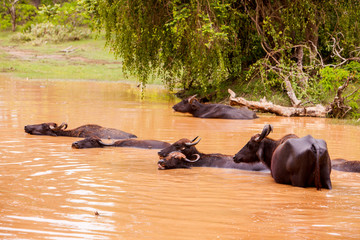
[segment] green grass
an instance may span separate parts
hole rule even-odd
[[[10,32],[0,32],[0,73],[7,73],[14,77],[33,79],[64,79],[79,80],[124,81],[137,81],[136,77],[126,77],[122,70],[121,60],[115,58],[114,54],[106,47],[104,38],[101,36],[83,40],[70,42],[66,42],[57,44],[49,43],[38,46],[28,43],[20,43],[11,41],[11,37],[15,34]],[[25,59],[19,57],[15,57],[5,50],[2,47],[10,47],[19,51],[25,51],[31,59]],[[69,47],[76,48],[73,52],[66,53],[60,51]],[[161,84],[161,79],[155,79],[149,84]]]
[[[1,71],[9,73],[9,72],[16,77],[22,78],[37,79],[72,79],[97,80],[120,81],[126,79],[120,67],[113,64],[100,65],[98,64],[92,64],[70,63],[66,61],[58,60],[50,60],[28,61],[13,60],[9,61],[1,61],[0,59],[0,64],[2,67]]]

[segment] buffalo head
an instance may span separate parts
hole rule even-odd
[[[114,144],[108,144],[103,142],[99,137],[93,136],[92,136],[79,141],[77,141],[72,144],[72,148],[80,149],[83,148],[97,148],[107,146],[111,146]]]
[[[178,112],[187,113],[194,111],[197,108],[195,104],[192,103],[195,101],[197,101],[196,96],[197,95],[195,95],[190,97],[186,99],[185,99],[178,103],[173,106],[173,109]]]
[[[268,125],[265,125],[261,134],[257,134],[251,137],[251,138],[248,142],[233,158],[234,162],[238,163],[243,162],[248,162],[246,163],[254,162],[258,162],[261,160],[262,156],[261,157],[262,153],[261,143],[262,141],[273,129],[272,125],[266,124]]]
[[[56,123],[41,123],[43,124],[27,125],[24,128],[25,132],[34,135],[44,135],[57,136],[57,132],[61,130],[65,130],[67,128],[67,124],[66,123],[62,123],[59,127]]]
[[[187,158],[183,153],[176,151],[169,153],[166,157],[159,160],[158,163],[158,169],[161,170],[179,168],[190,168],[190,166],[186,163],[193,163],[199,160],[200,159],[200,155],[198,154],[194,154],[196,155],[196,159],[192,160],[188,159]]]
[[[198,137],[197,137],[192,140],[191,140],[184,138],[177,141],[171,145],[165,148],[158,152],[159,157],[162,158],[166,157],[167,156],[172,152],[176,151],[180,152],[186,156],[188,157],[186,158],[192,159],[197,156],[194,154],[199,154],[199,153],[196,148],[195,145],[199,143],[201,139],[199,139],[197,140]]]

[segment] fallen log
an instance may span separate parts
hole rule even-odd
[[[74,48],[71,46],[68,47],[64,49],[59,51],[62,52],[69,53],[75,51],[77,48],[76,47]]]
[[[241,97],[236,97],[236,95],[231,89],[227,89],[230,95],[230,105],[234,105],[245,106],[253,110],[257,110],[261,112],[277,114],[276,115],[280,116],[293,117],[299,116],[304,117],[326,117],[327,113],[326,109],[323,105],[318,105],[311,107],[287,107],[276,105],[271,102],[267,101],[265,98],[259,101],[249,101]]]

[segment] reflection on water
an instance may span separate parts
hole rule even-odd
[[[64,137],[34,136],[26,134],[23,129],[24,125],[45,122],[67,122],[70,129],[89,123],[117,128],[133,133],[143,139],[154,139],[172,142],[184,137],[192,138],[198,135],[203,139],[198,145],[199,151],[235,154],[253,134],[260,132],[265,123],[273,123],[274,131],[270,136],[276,139],[288,133],[294,133],[300,136],[309,134],[326,140],[332,158],[341,157],[350,160],[360,160],[360,128],[355,126],[333,125],[329,119],[305,118],[284,118],[261,114],[259,120],[232,120],[198,119],[172,111],[171,107],[177,100],[161,89],[148,89],[143,101],[138,88],[130,84],[98,82],[34,81],[13,80],[2,78],[0,82],[0,150],[0,238],[9,239],[249,239],[257,238],[290,239],[355,239],[360,237],[360,174],[332,171],[333,190],[318,191],[314,188],[303,189],[275,183],[268,173],[249,172],[230,169],[200,168],[157,171],[157,150],[127,148],[71,149],[71,143],[80,139]]]

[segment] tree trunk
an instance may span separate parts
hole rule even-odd
[[[11,4],[11,6],[9,10],[10,11],[11,19],[12,27],[12,31],[15,32],[16,28],[16,10],[15,6],[19,0],[14,0]]]
[[[314,107],[286,107],[278,105],[272,104],[274,103],[269,102],[264,99],[258,102],[254,101],[248,101],[245,99],[240,97],[236,97],[236,95],[231,89],[227,89],[230,95],[230,105],[234,105],[245,106],[252,110],[256,110],[267,113],[271,113],[275,114],[279,116],[293,117],[297,116],[308,117],[326,117],[327,113],[326,108],[321,105],[317,105]]]
[[[41,3],[41,0],[32,0],[33,5],[38,9]]]
[[[299,78],[300,80],[300,86],[305,87],[307,86],[308,80],[307,76],[304,74],[303,69],[304,50],[304,48],[303,46],[299,46],[295,48],[295,56],[297,60],[297,63],[298,71],[300,74]]]

